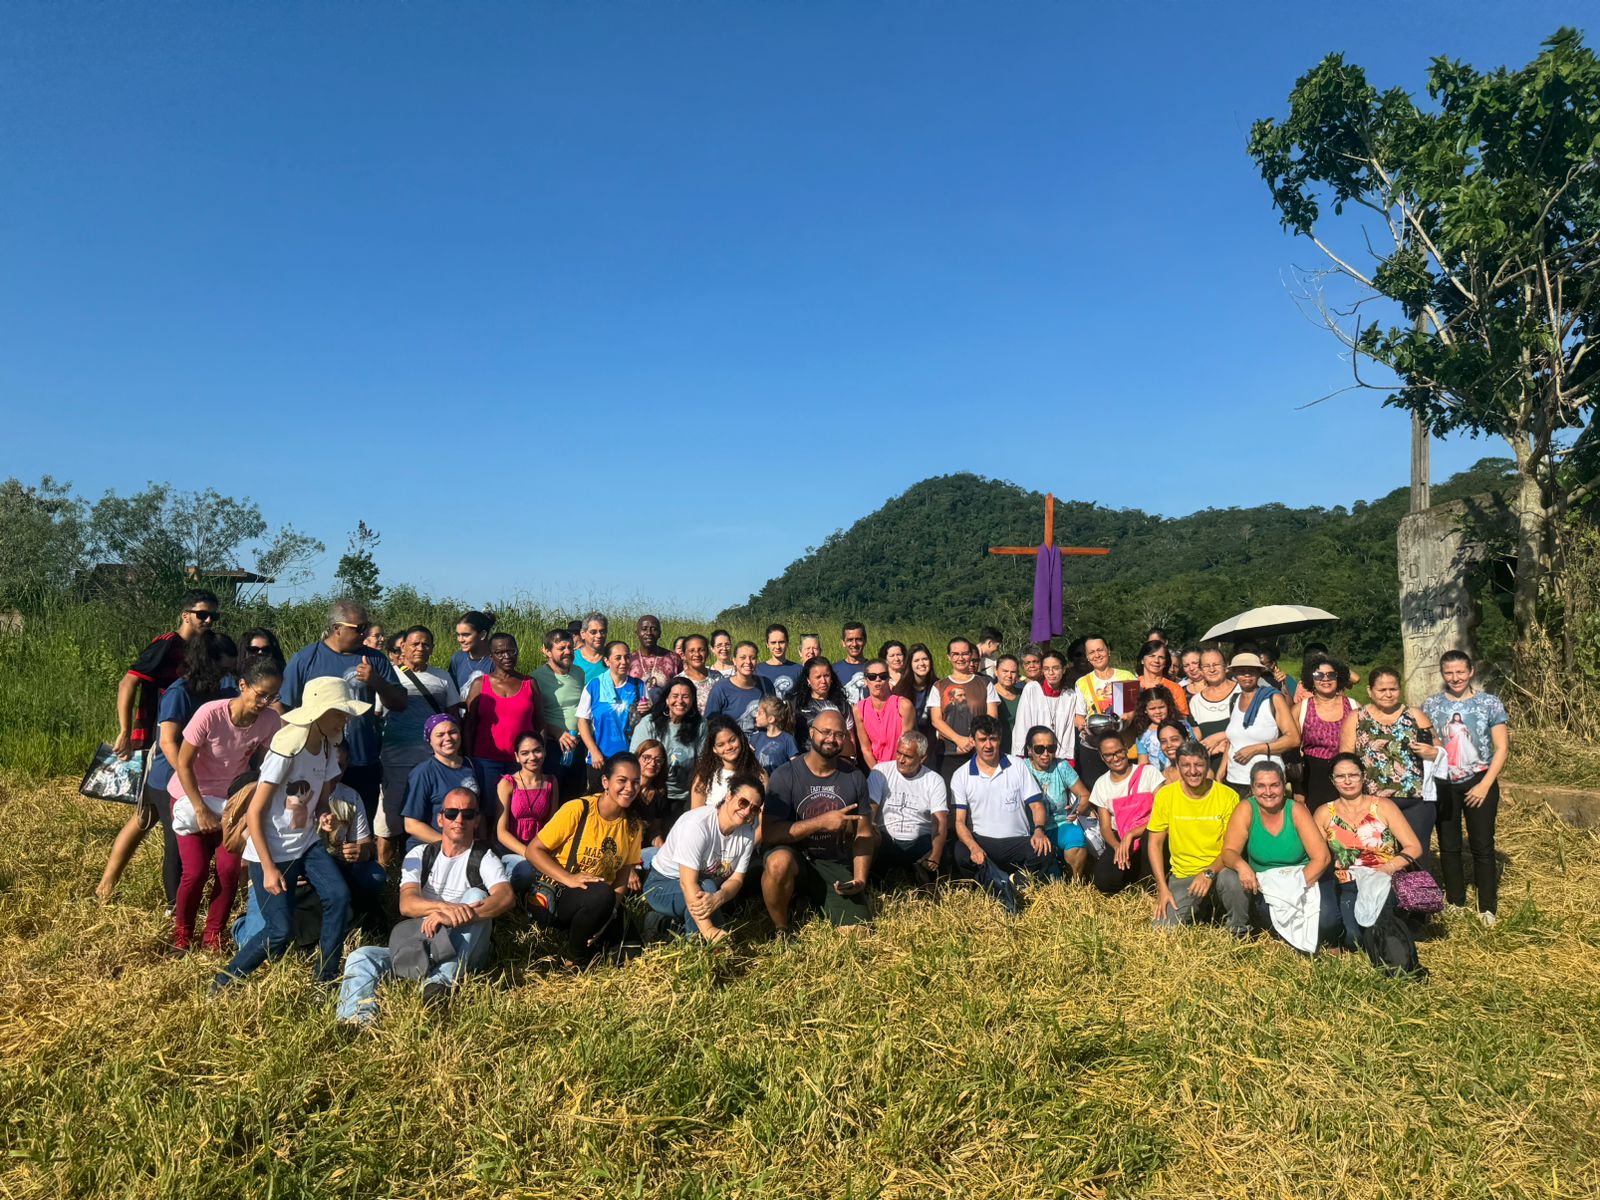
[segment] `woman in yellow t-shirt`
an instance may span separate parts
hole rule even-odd
[[[570,965],[586,965],[619,930],[618,907],[622,893],[638,886],[632,867],[640,861],[643,825],[630,811],[640,786],[640,768],[636,755],[623,750],[608,757],[601,772],[601,792],[563,805],[527,844],[526,858],[543,878],[531,901],[543,910],[545,923],[567,931],[566,961]]]

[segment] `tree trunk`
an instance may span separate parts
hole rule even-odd
[[[1519,481],[1515,503],[1517,524],[1514,620],[1519,639],[1526,639],[1536,623],[1539,592],[1546,568],[1545,547],[1545,519],[1541,488],[1537,479],[1529,439],[1520,432],[1509,439],[1515,458]]]

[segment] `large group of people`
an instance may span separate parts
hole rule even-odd
[[[997,629],[948,640],[943,676],[929,647],[890,641],[869,658],[865,624],[846,621],[832,659],[818,634],[800,635],[801,661],[788,659],[789,629],[772,623],[761,646],[718,630],[663,645],[661,621],[644,615],[624,642],[600,612],[543,634],[541,666],[524,671],[519,643],[486,612],[462,613],[448,669],[431,666],[437,639],[424,625],[387,632],[357,602],[335,602],[322,637],[287,657],[270,629],[227,637],[215,594],[190,592],[175,630],[154,639],[118,688],[117,754],[149,753],[144,803],[116,840],[97,893],[107,899],[154,816],[165,830],[164,880],[175,948],[219,955],[214,990],[233,986],[298,942],[312,949],[316,978],[338,987],[340,1017],[374,1021],[382,979],[414,979],[431,1000],[489,961],[493,921],[511,914],[553,934],[566,964],[582,967],[621,945],[677,936],[722,942],[737,911],[783,940],[809,912],[852,934],[871,927],[876,897],[891,888],[979,887],[1014,914],[1031,888],[1058,880],[1106,893],[1144,890],[1158,928],[1215,921],[1236,937],[1275,936],[1302,952],[1358,949],[1391,973],[1420,974],[1411,927],[1432,910],[1467,904],[1466,845],[1480,919],[1496,921],[1495,821],[1509,740],[1505,706],[1474,686],[1474,663],[1459,650],[1443,655],[1440,689],[1418,709],[1404,705],[1397,671],[1374,669],[1357,704],[1352,669],[1320,646],[1307,647],[1300,681],[1283,671],[1274,645],[1175,646],[1156,628],[1123,668],[1102,636],[1005,652]],[[364,944],[344,957],[352,929]]]

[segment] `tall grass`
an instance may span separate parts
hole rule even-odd
[[[175,614],[101,602],[56,605],[24,615],[20,630],[0,624],[0,767],[19,777],[35,780],[82,772],[97,743],[112,740],[116,732],[115,697],[119,679],[153,635],[172,627]],[[275,629],[288,655],[321,636],[326,615],[325,600],[277,606],[226,606],[221,629],[235,636],[257,624]],[[438,640],[433,664],[443,666],[455,650],[454,627],[462,608],[454,602],[431,601],[407,592],[400,601],[378,607],[374,613],[390,631],[419,623],[429,625]],[[517,636],[524,670],[542,663],[542,637],[549,628],[564,627],[579,611],[548,611],[525,601],[497,608],[498,628]],[[921,641],[933,648],[941,671],[949,666],[943,649],[952,631],[921,627],[871,628],[870,653],[891,636],[909,644]],[[791,633],[791,658],[798,654],[800,633],[820,633],[826,654],[839,656],[839,620],[802,617],[786,621]],[[713,622],[663,613],[663,643],[693,632],[710,633]],[[608,612],[613,636],[634,642],[634,621],[647,609],[638,605]],[[736,640],[749,639],[764,647],[765,623],[727,625]]]
[[[1511,794],[1500,818],[1508,870],[1499,927],[1451,917],[1422,948],[1428,983],[1387,981],[1357,957],[1302,959],[1273,941],[1239,945],[1215,929],[1160,936],[1148,927],[1148,900],[1049,885],[1012,921],[972,892],[890,900],[873,933],[854,941],[812,922],[791,947],[744,939],[725,954],[677,944],[577,977],[552,970],[549,943],[508,919],[496,932],[496,965],[441,1011],[424,1010],[412,985],[386,985],[380,1025],[362,1034],[336,1026],[303,961],[287,961],[215,1003],[204,998],[214,961],[163,957],[156,855],[137,858],[119,906],[100,908],[87,895],[122,811],[80,799],[63,785],[0,788],[8,851],[0,859],[0,1094],[6,1098],[0,1194],[17,1197],[607,1197],[1039,1196],[1564,1198],[1600,1195],[1600,1004],[1600,848]]]

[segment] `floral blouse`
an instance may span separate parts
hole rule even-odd
[[[1422,795],[1424,761],[1414,748],[1424,731],[1408,709],[1403,709],[1392,725],[1384,726],[1364,707],[1357,713],[1355,751],[1362,760],[1364,772],[1364,790],[1366,794],[1388,798],[1411,799]]]

